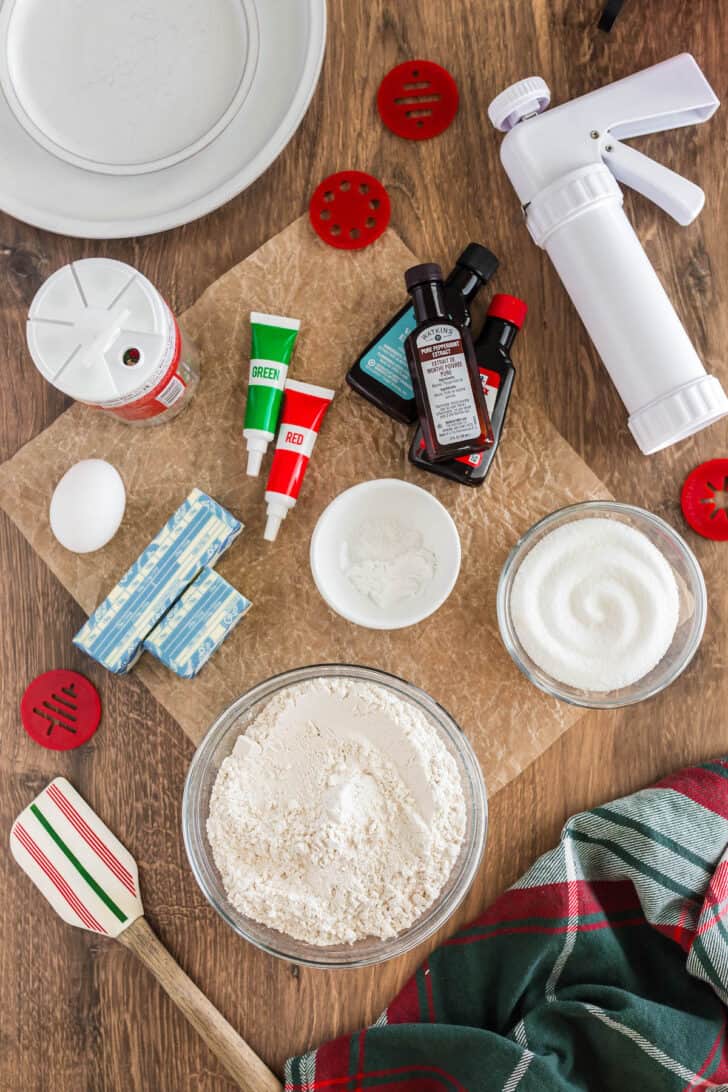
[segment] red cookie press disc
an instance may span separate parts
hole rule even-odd
[[[101,702],[96,688],[81,674],[68,670],[52,670],[39,676],[30,683],[21,700],[21,715],[24,728],[31,738],[45,748],[60,751],[76,748],[87,742],[97,729],[101,716]]]
[[[459,101],[459,95],[456,82],[447,70],[432,61],[414,60],[397,65],[384,78],[377,93],[377,105],[382,120],[387,127],[397,135],[411,140],[421,140],[435,137],[448,128],[457,112]]]
[[[345,170],[333,174],[324,179],[315,190],[310,201],[309,212],[311,223],[315,231],[325,242],[334,247],[349,250],[362,249],[380,237],[389,223],[391,207],[389,197],[385,188],[376,178],[364,172],[352,170]]]
[[[704,537],[718,541],[728,541],[728,457],[708,461],[695,468],[686,479],[681,492],[681,505],[686,520],[695,531]]]

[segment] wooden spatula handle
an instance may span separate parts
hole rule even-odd
[[[181,969],[142,916],[137,919],[119,935],[118,940],[133,952],[152,973],[172,1000],[186,1017],[241,1088],[248,1092],[281,1092],[282,1084],[206,997]]]

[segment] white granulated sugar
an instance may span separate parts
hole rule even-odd
[[[661,660],[671,644],[679,621],[680,597],[673,569],[663,554],[645,534],[619,520],[604,517],[580,519],[563,525],[546,534],[526,555],[513,581],[511,611],[517,636],[530,658],[552,677],[575,688],[603,693],[629,686],[648,674]]]
[[[354,942],[367,937],[391,938],[409,927],[436,899],[448,879],[465,837],[466,811],[458,766],[422,710],[381,685],[353,679],[322,678],[287,687],[269,700],[235,744],[234,750],[222,765],[213,788],[207,829],[212,852],[230,902],[243,914],[299,940],[318,945]]]
[[[435,576],[437,565],[436,555],[425,546],[422,534],[417,529],[403,524],[396,518],[384,517],[364,521],[351,539],[343,544],[342,557],[342,568],[353,587],[380,607],[386,609],[418,595]]]

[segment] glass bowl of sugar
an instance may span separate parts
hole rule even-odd
[[[531,527],[513,547],[501,572],[497,594],[497,615],[502,639],[514,662],[529,680],[545,692],[571,704],[594,708],[614,708],[633,704],[656,695],[673,682],[688,665],[699,647],[707,618],[707,593],[700,565],[684,539],[663,519],[638,507],[606,500],[573,505],[552,513]]]
[[[182,823],[185,846],[195,879],[211,905],[238,934],[267,952],[294,962],[319,967],[358,967],[381,962],[416,947],[444,925],[465,897],[481,862],[487,830],[487,798],[481,769],[472,747],[454,719],[425,692],[395,676],[364,666],[329,664],[299,668],[266,680],[238,698],[215,720],[193,757],[184,789]]]

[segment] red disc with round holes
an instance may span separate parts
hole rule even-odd
[[[728,458],[720,458],[705,462],[694,469],[686,479],[681,492],[681,503],[684,516],[691,528],[704,537],[717,541],[728,541]]]
[[[52,670],[37,677],[30,683],[21,700],[21,713],[23,725],[27,733],[35,742],[48,749],[62,751],[78,747],[89,740],[98,727],[101,716],[101,703],[99,695],[92,683],[79,673],[68,670]]]
[[[364,248],[380,237],[389,223],[391,209],[389,197],[385,188],[376,178],[364,172],[352,170],[344,170],[328,176],[318,185],[310,200],[309,213],[312,226],[318,235],[328,244],[339,249],[355,250]]]
[[[414,60],[397,65],[384,78],[377,93],[377,105],[380,116],[385,125],[398,136],[413,140],[423,140],[437,136],[447,129],[458,111],[459,94],[456,82],[447,70],[434,62],[425,60]]]

